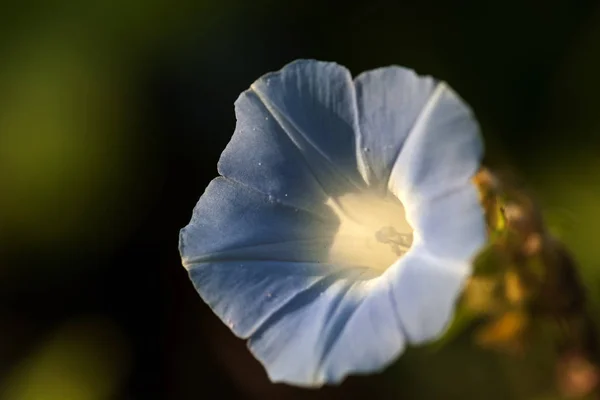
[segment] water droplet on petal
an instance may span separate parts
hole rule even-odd
[[[258,165],[261,166],[262,164],[262,162],[258,162]]]
[[[269,118],[270,117],[265,117],[265,120],[268,120]]]
[[[369,152],[370,150],[370,148],[366,147],[364,147],[363,150],[365,152]]]

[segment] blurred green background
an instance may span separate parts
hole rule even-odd
[[[550,399],[552,366],[544,360],[544,343],[539,343],[539,357],[514,360],[475,350],[466,337],[439,352],[411,351],[384,374],[349,379],[340,387],[311,391],[270,384],[260,366],[196,295],[180,262],[177,250],[178,230],[189,221],[193,206],[216,171],[216,162],[234,129],[233,101],[259,76],[297,58],[316,58],[345,64],[354,74],[383,65],[400,64],[448,81],[475,110],[486,136],[488,165],[515,168],[533,188],[552,225],[574,252],[595,304],[600,304],[600,246],[596,243],[600,214],[600,3],[593,1],[505,1],[501,2],[385,1],[340,2],[311,0],[296,2],[214,0],[38,1],[0,5],[0,400],[208,399],[226,397],[244,399],[398,399]]]

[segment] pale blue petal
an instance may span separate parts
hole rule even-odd
[[[238,99],[235,104],[237,123],[234,135],[220,157],[218,168],[220,174],[249,186],[278,200],[299,208],[321,213],[323,205],[329,196],[325,188],[316,179],[313,166],[308,165],[298,148],[290,139],[252,91],[245,91]]]
[[[487,238],[487,230],[484,216],[484,212],[479,200],[479,194],[475,186],[470,182],[466,182],[463,186],[445,195],[439,196],[431,200],[422,202],[415,207],[411,218],[413,225],[423,244],[431,254],[449,261],[466,261],[471,260],[484,244]]]
[[[249,337],[267,316],[272,314],[291,299],[330,275],[334,276],[342,268],[319,263],[326,258],[328,249],[336,228],[336,220],[322,221],[313,215],[273,201],[261,193],[220,176],[212,181],[196,206],[191,222],[180,233],[180,250],[183,261],[198,292],[224,322],[242,337]],[[349,267],[341,275],[353,273]]]
[[[393,167],[388,187],[409,208],[419,203],[445,194],[463,186],[479,169],[483,151],[483,145],[478,125],[470,109],[454,91],[442,82],[437,85],[420,114],[403,146]]]
[[[264,366],[271,380],[305,386],[319,386],[323,384],[341,382],[349,373],[372,372],[380,370],[391,363],[404,349],[404,339],[389,290],[371,291],[369,283],[373,281],[372,271],[360,268],[344,268],[323,264],[260,261],[238,262],[195,263],[190,269],[190,276],[197,290],[220,318],[240,337],[249,339],[248,345],[251,351]]]
[[[241,95],[235,105],[237,123],[235,133],[220,159],[218,169],[221,174],[274,197],[283,202],[309,209],[324,202],[328,196],[342,194],[365,186],[359,172],[356,151],[358,128],[354,87],[349,73],[345,68],[334,63],[300,60],[287,65],[281,70],[264,76],[251,85],[250,89]]]
[[[318,262],[326,258],[328,248],[337,229],[338,219],[331,211],[324,211],[322,216],[283,204],[253,189],[225,178],[220,177],[213,180],[209,185],[195,207],[191,221],[180,233],[180,251],[184,265],[219,260],[278,260],[312,262]]]
[[[213,310],[232,330],[238,337],[245,338],[259,336],[267,329],[293,320],[293,312],[304,312],[315,303],[318,296],[325,290],[331,290],[338,295],[337,289],[354,284],[354,278],[369,271],[362,268],[342,268],[333,265],[307,262],[258,260],[242,261],[223,260],[223,261],[191,263],[188,268],[190,276],[196,288],[204,300]],[[291,335],[304,335],[312,328],[307,325],[292,331],[282,332],[288,340]],[[318,348],[312,347],[303,351],[315,357]],[[327,304],[320,305],[327,307],[336,300],[328,299]],[[258,358],[263,362],[269,364],[263,356]]]
[[[339,382],[349,373],[378,371],[391,362],[403,349],[404,339],[393,304],[390,286],[376,280],[374,271],[359,266],[333,265],[317,262],[324,259],[337,226],[335,220],[322,220],[314,214],[276,202],[260,192],[225,178],[216,178],[208,187],[195,208],[192,220],[181,232],[180,247],[182,259],[199,294],[214,311],[238,336],[249,339],[250,349],[263,364],[272,380],[316,387],[327,382]],[[314,246],[306,247],[306,243],[318,243]],[[351,343],[353,350],[345,348]]]
[[[275,382],[284,382],[307,386],[320,386],[326,381],[320,370],[323,359],[340,336],[340,330],[354,312],[366,294],[361,289],[362,283],[357,280],[361,278],[361,270],[349,270],[345,272],[330,276],[298,295],[265,323],[250,339],[249,347],[253,354],[263,363],[271,380]]]
[[[248,346],[265,367],[272,380],[308,386],[314,386],[341,381],[350,373],[371,372],[380,370],[393,361],[404,348],[404,337],[395,309],[390,285],[376,279],[373,271],[359,266],[333,265],[318,262],[317,258],[324,258],[337,225],[335,220],[322,220],[313,214],[274,202],[261,193],[225,178],[216,178],[208,187],[195,208],[192,222],[181,231],[180,248],[183,261],[198,292],[204,300],[236,335],[250,339]],[[317,247],[305,247],[305,243],[318,243]],[[309,240],[318,237],[317,232],[325,234],[318,240]],[[263,246],[270,246],[267,252]]]
[[[356,87],[360,129],[362,134],[362,146],[360,150],[368,165],[366,179],[371,186],[386,191],[392,168],[403,146],[406,139],[435,89],[437,81],[430,77],[421,77],[412,70],[400,67],[395,66],[377,69],[360,74],[355,80]]]
[[[378,189],[389,188],[404,204],[409,222],[415,230],[413,248],[381,277],[394,286],[393,293],[402,325],[410,343],[423,343],[440,336],[453,314],[455,303],[470,272],[470,261],[486,240],[485,222],[477,193],[470,180],[480,166],[483,147],[477,123],[468,106],[444,83],[439,83],[432,78],[419,76],[410,70],[399,67],[387,67],[361,74],[356,80],[360,127],[363,137],[363,153],[368,165],[366,180]]]
[[[414,344],[424,343],[440,337],[451,320],[457,300],[471,271],[470,262],[450,262],[428,253],[422,244],[417,242],[405,256],[387,270],[381,278],[387,280],[391,283],[399,317],[408,341]]]
[[[324,383],[339,383],[349,374],[363,373],[380,371],[394,361],[404,348],[405,340],[395,309],[391,286],[382,280],[360,280],[360,275],[351,279],[339,277],[329,285],[295,299],[294,307],[286,307],[279,316],[268,323],[250,339],[249,346],[254,355],[265,364],[270,379],[276,382],[284,382],[307,386],[318,386]]]
[[[364,284],[362,289],[369,292],[341,328],[339,334],[327,355],[323,359],[321,371],[324,381],[333,383],[340,382],[347,374],[370,373],[380,371],[397,359],[404,349],[406,340],[403,327],[400,322],[393,292],[394,288],[387,279],[379,278]]]

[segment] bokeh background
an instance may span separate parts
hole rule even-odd
[[[475,350],[467,338],[461,338],[437,353],[413,350],[383,374],[349,379],[339,387],[314,391],[269,384],[263,369],[195,293],[180,262],[177,246],[178,230],[189,221],[194,204],[216,172],[216,163],[234,128],[233,100],[259,76],[299,57],[332,60],[347,66],[354,74],[388,64],[400,64],[448,81],[474,108],[486,137],[489,165],[515,168],[534,190],[553,228],[573,250],[590,292],[590,301],[599,303],[600,247],[597,243],[600,212],[600,5],[597,1],[549,0],[464,1],[304,1],[168,0],[124,1],[27,0],[0,5],[0,400],[210,399],[215,398],[260,399],[477,399],[550,398],[552,365],[543,356],[516,360]]]

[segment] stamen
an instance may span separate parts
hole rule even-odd
[[[406,253],[409,249],[413,241],[413,237],[412,233],[404,234],[399,233],[393,226],[387,226],[382,228],[378,231],[375,234],[376,239],[380,242],[384,244],[389,244],[396,255],[400,256]]]
[[[388,196],[382,196],[372,193],[349,193],[334,199],[329,199],[327,204],[339,219],[339,227],[329,249],[329,262],[350,265],[362,265],[379,271],[383,271],[396,262],[399,257],[407,253],[413,242],[412,228],[406,220],[405,209],[401,202],[394,197]]]

